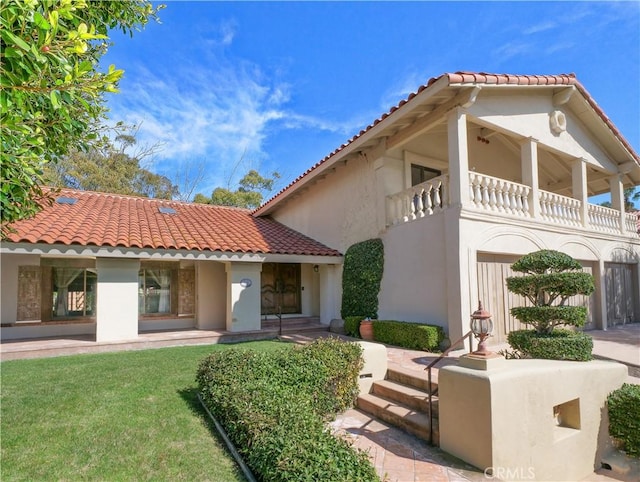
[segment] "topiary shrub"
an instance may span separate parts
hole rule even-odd
[[[565,330],[554,330],[555,326],[563,325],[577,327],[584,326],[587,315],[587,307],[565,305],[570,297],[580,294],[590,296],[595,289],[592,275],[583,272],[581,264],[567,254],[552,250],[541,250],[524,256],[511,266],[515,272],[526,273],[522,276],[508,277],[506,281],[508,290],[527,299],[532,306],[517,307],[511,308],[511,314],[522,323],[531,326],[533,330],[521,330],[507,336],[510,345],[523,356],[537,358],[586,361],[591,359],[592,341],[588,335],[576,333]]]
[[[618,440],[623,444],[624,451],[629,455],[640,459],[640,385],[630,384],[625,383],[622,387],[612,392],[608,397],[609,433],[612,437]]]
[[[363,364],[361,347],[354,343],[346,343],[336,339],[322,339],[302,347],[289,346],[272,352],[257,352],[239,347],[210,355],[200,363],[196,378],[203,401],[222,426],[258,480],[271,481],[330,480],[355,481],[379,481],[375,471],[364,452],[353,449],[344,439],[333,436],[324,423],[337,413],[353,406],[358,390],[358,376]]]
[[[377,318],[378,306],[378,296],[383,273],[384,259],[384,247],[381,239],[375,238],[352,245],[345,254],[343,270],[341,315],[343,319],[352,316],[360,316],[372,318]]]
[[[445,336],[443,329],[439,326],[413,323],[389,320],[374,320],[373,324],[374,340],[379,342],[410,349],[434,352],[439,351],[440,343],[444,340]]]
[[[361,316],[348,316],[344,318],[344,328],[345,334],[352,337],[361,338],[359,331],[360,322],[367,317]]]
[[[592,275],[581,271],[583,266],[567,254],[551,250],[541,250],[524,256],[511,266],[513,271],[525,273],[524,276],[508,277],[506,281],[508,290],[527,299],[533,306],[517,307],[511,309],[511,314],[523,323],[532,326],[537,333],[550,334],[556,325],[583,326],[587,315],[587,309],[583,307],[570,306],[564,305],[570,297],[580,294],[585,295],[591,295],[595,289]]]
[[[512,348],[516,350],[516,354],[510,353],[508,358],[522,358],[522,354],[531,358],[561,360],[582,361],[588,361],[592,359],[593,341],[591,337],[585,333],[562,329],[557,329],[547,334],[540,334],[532,330],[518,330],[510,332],[507,336],[508,342]]]

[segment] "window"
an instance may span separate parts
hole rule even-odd
[[[96,286],[97,276],[95,270],[86,268],[66,267],[52,267],[52,282],[51,313],[52,319],[64,319],[72,317],[86,317],[95,315],[96,301]]]
[[[441,171],[414,164],[411,164],[411,185],[415,186],[422,183],[441,175]]]
[[[160,268],[156,269],[144,268],[139,271],[139,314],[166,314],[171,313],[172,298],[171,294],[173,273],[173,269]]]

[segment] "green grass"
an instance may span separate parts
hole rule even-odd
[[[210,345],[29,360],[7,361],[0,364],[1,376],[1,469],[0,476],[3,481],[66,480],[157,480],[240,481],[245,479],[197,401],[195,377],[198,362],[211,352],[226,349],[231,345]],[[283,346],[277,342],[252,342],[244,345],[259,350],[270,350]]]

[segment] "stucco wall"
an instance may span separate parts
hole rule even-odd
[[[372,161],[362,158],[348,159],[347,164],[337,168],[335,172],[328,175],[296,198],[290,200],[273,214],[274,219],[308,236],[344,253],[349,246],[356,242],[378,236],[377,214],[376,181]]]
[[[442,213],[389,229],[383,236],[385,263],[379,303],[379,318],[384,319],[394,319],[405,321],[428,323],[447,327],[447,287],[446,282],[447,272],[444,233],[444,217]]]

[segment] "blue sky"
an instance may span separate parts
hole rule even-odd
[[[102,61],[126,70],[117,95],[108,95],[111,120],[142,124],[138,136],[140,144],[164,143],[163,149],[148,167],[177,181],[179,175],[202,164],[206,175],[197,190],[209,195],[215,186],[233,185],[250,167],[266,173],[276,170],[283,174],[278,186],[282,188],[432,77],[460,70],[521,74],[556,74],[573,72],[638,152],[640,147],[640,2],[258,2],[168,1],[160,14],[162,24],[151,24],[132,38],[113,33],[114,45]]]

